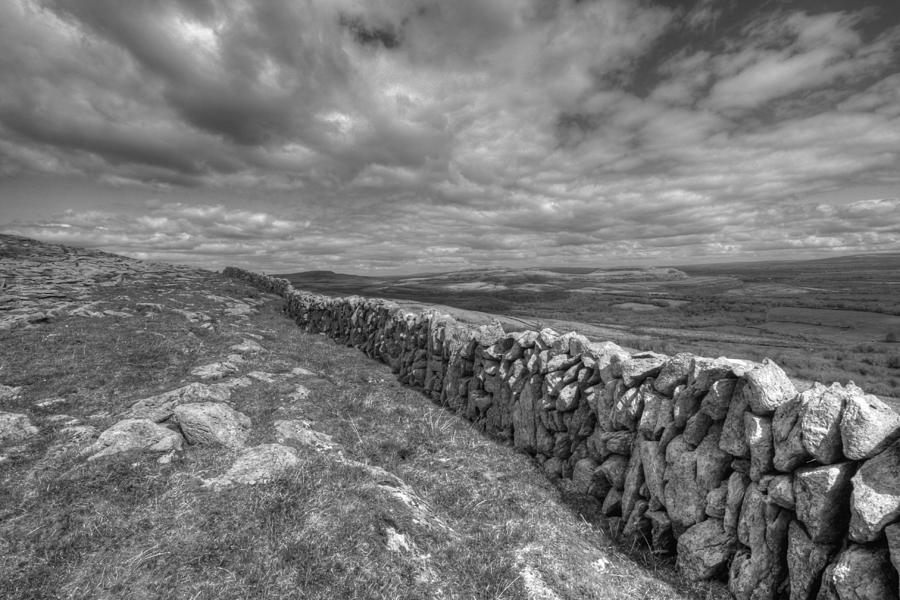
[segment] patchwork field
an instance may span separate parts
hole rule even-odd
[[[629,347],[672,353],[684,350],[707,356],[738,356],[759,360],[768,356],[782,365],[801,387],[809,380],[852,382],[900,407],[900,254],[879,254],[820,260],[683,266],[641,269],[486,269],[437,274],[379,278],[345,275],[324,271],[283,275],[299,288],[333,294],[354,294],[385,297],[501,316],[506,328],[551,326],[561,331],[572,329]]]

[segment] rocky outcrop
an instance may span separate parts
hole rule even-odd
[[[389,301],[358,297],[336,298],[295,290],[287,281],[230,268],[225,273],[285,299],[285,312],[307,331],[324,334],[388,364],[400,380],[474,422],[478,428],[532,456],[550,477],[571,479],[575,490],[596,497],[613,530],[650,542],[657,553],[676,551],[678,567],[692,580],[726,576],[731,594],[740,599],[768,600],[788,594],[790,598],[896,598],[898,540],[897,443],[900,416],[852,384],[815,385],[800,394],[781,368],[767,358],[763,362],[627,351],[611,342],[593,342],[576,333],[561,334],[552,330],[505,332],[496,324],[469,326],[433,309],[415,313]],[[309,447],[329,442],[303,426],[278,424],[279,441]]]
[[[222,403],[191,403],[179,405],[174,410],[174,420],[180,427],[186,440],[191,444],[210,445],[221,445],[231,448],[239,448],[244,446],[249,436],[250,420],[247,416]]]
[[[83,452],[91,460],[128,451],[135,451],[155,453],[168,453],[182,449],[183,437],[177,432],[147,419],[125,419],[115,424],[101,433],[97,440]]]
[[[34,436],[39,432],[38,428],[32,425],[27,415],[0,411],[0,445],[8,445],[20,443]]]

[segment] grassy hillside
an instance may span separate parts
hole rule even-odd
[[[388,368],[320,336],[303,334],[281,314],[281,301],[215,274],[146,263],[3,236],[0,240],[0,264],[6,277],[0,300],[0,412],[24,415],[36,429],[28,438],[0,441],[0,595],[5,599],[46,598],[510,598],[725,598],[720,586],[693,586],[679,580],[667,559],[646,554],[635,541],[613,541],[593,502],[549,481],[528,458],[481,436],[465,422],[395,382]],[[143,406],[159,406],[159,395],[189,384],[192,393],[213,395],[250,419],[245,441],[237,447],[188,442],[177,452],[130,450],[90,460],[100,434]],[[274,444],[291,449],[296,462],[251,484],[225,478],[249,451]],[[168,417],[160,425],[177,433],[180,425]]]

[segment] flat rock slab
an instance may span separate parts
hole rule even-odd
[[[335,449],[337,445],[332,439],[330,435],[313,430],[310,426],[310,423],[304,420],[275,420],[274,425],[276,432],[276,440],[280,443],[285,444],[289,442],[294,442],[301,445],[310,447],[318,451],[327,451]]]
[[[229,387],[218,384],[210,385],[194,382],[167,392],[142,399],[135,402],[123,416],[127,418],[136,418],[149,419],[156,422],[161,422],[170,418],[174,413],[175,408],[182,404],[201,401],[227,401],[231,395]]]
[[[188,442],[192,444],[209,445],[221,445],[232,448],[239,448],[244,446],[248,438],[251,421],[247,416],[222,403],[206,402],[182,404],[176,407],[173,415]]]
[[[18,413],[0,412],[0,445],[15,444],[22,442],[34,436],[39,432],[38,428],[31,424],[29,419],[26,415]]]
[[[295,449],[281,444],[265,444],[248,448],[241,453],[228,471],[220,477],[207,481],[206,485],[215,488],[225,487],[236,484],[255,485],[268,482],[300,462]]]
[[[84,454],[89,454],[88,460],[94,460],[98,458],[132,450],[161,453],[176,451],[182,448],[183,440],[182,436],[174,431],[147,419],[125,419],[115,424],[100,434],[97,440],[85,450]]]

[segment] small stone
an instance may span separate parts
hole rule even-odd
[[[758,482],[763,475],[772,471],[773,467],[774,448],[772,438],[771,420],[766,417],[759,416],[748,412],[744,414],[745,438],[750,451],[750,479]]]
[[[612,487],[618,490],[623,490],[628,467],[628,459],[615,453],[605,460],[600,466],[601,472],[606,476]]]
[[[640,385],[643,381],[649,377],[654,377],[660,372],[668,357],[664,355],[651,352],[643,352],[632,355],[622,363],[622,378],[626,386],[631,387]]]
[[[749,458],[749,447],[746,442],[744,416],[748,406],[747,396],[744,392],[747,386],[742,380],[736,385],[723,426],[723,430],[720,439],[720,448],[733,456],[741,458]]]
[[[726,510],[728,487],[726,483],[709,491],[707,495],[706,514],[711,517],[722,519],[725,515]]]
[[[792,510],[795,508],[795,502],[793,490],[793,481],[791,475],[779,475],[772,478],[768,486],[768,494],[770,500],[779,506]]]
[[[737,380],[733,379],[720,379],[713,383],[703,398],[701,402],[700,410],[716,421],[725,419],[730,404]]]
[[[668,359],[663,366],[660,372],[653,382],[653,389],[665,396],[671,396],[678,385],[685,383],[692,370],[694,359],[693,355],[686,353],[678,353]]]
[[[773,466],[778,470],[784,472],[791,472],[808,460],[810,456],[803,445],[801,421],[801,414],[804,409],[804,394],[800,394],[791,400],[779,406],[775,411],[772,422],[772,432],[774,448]]]

